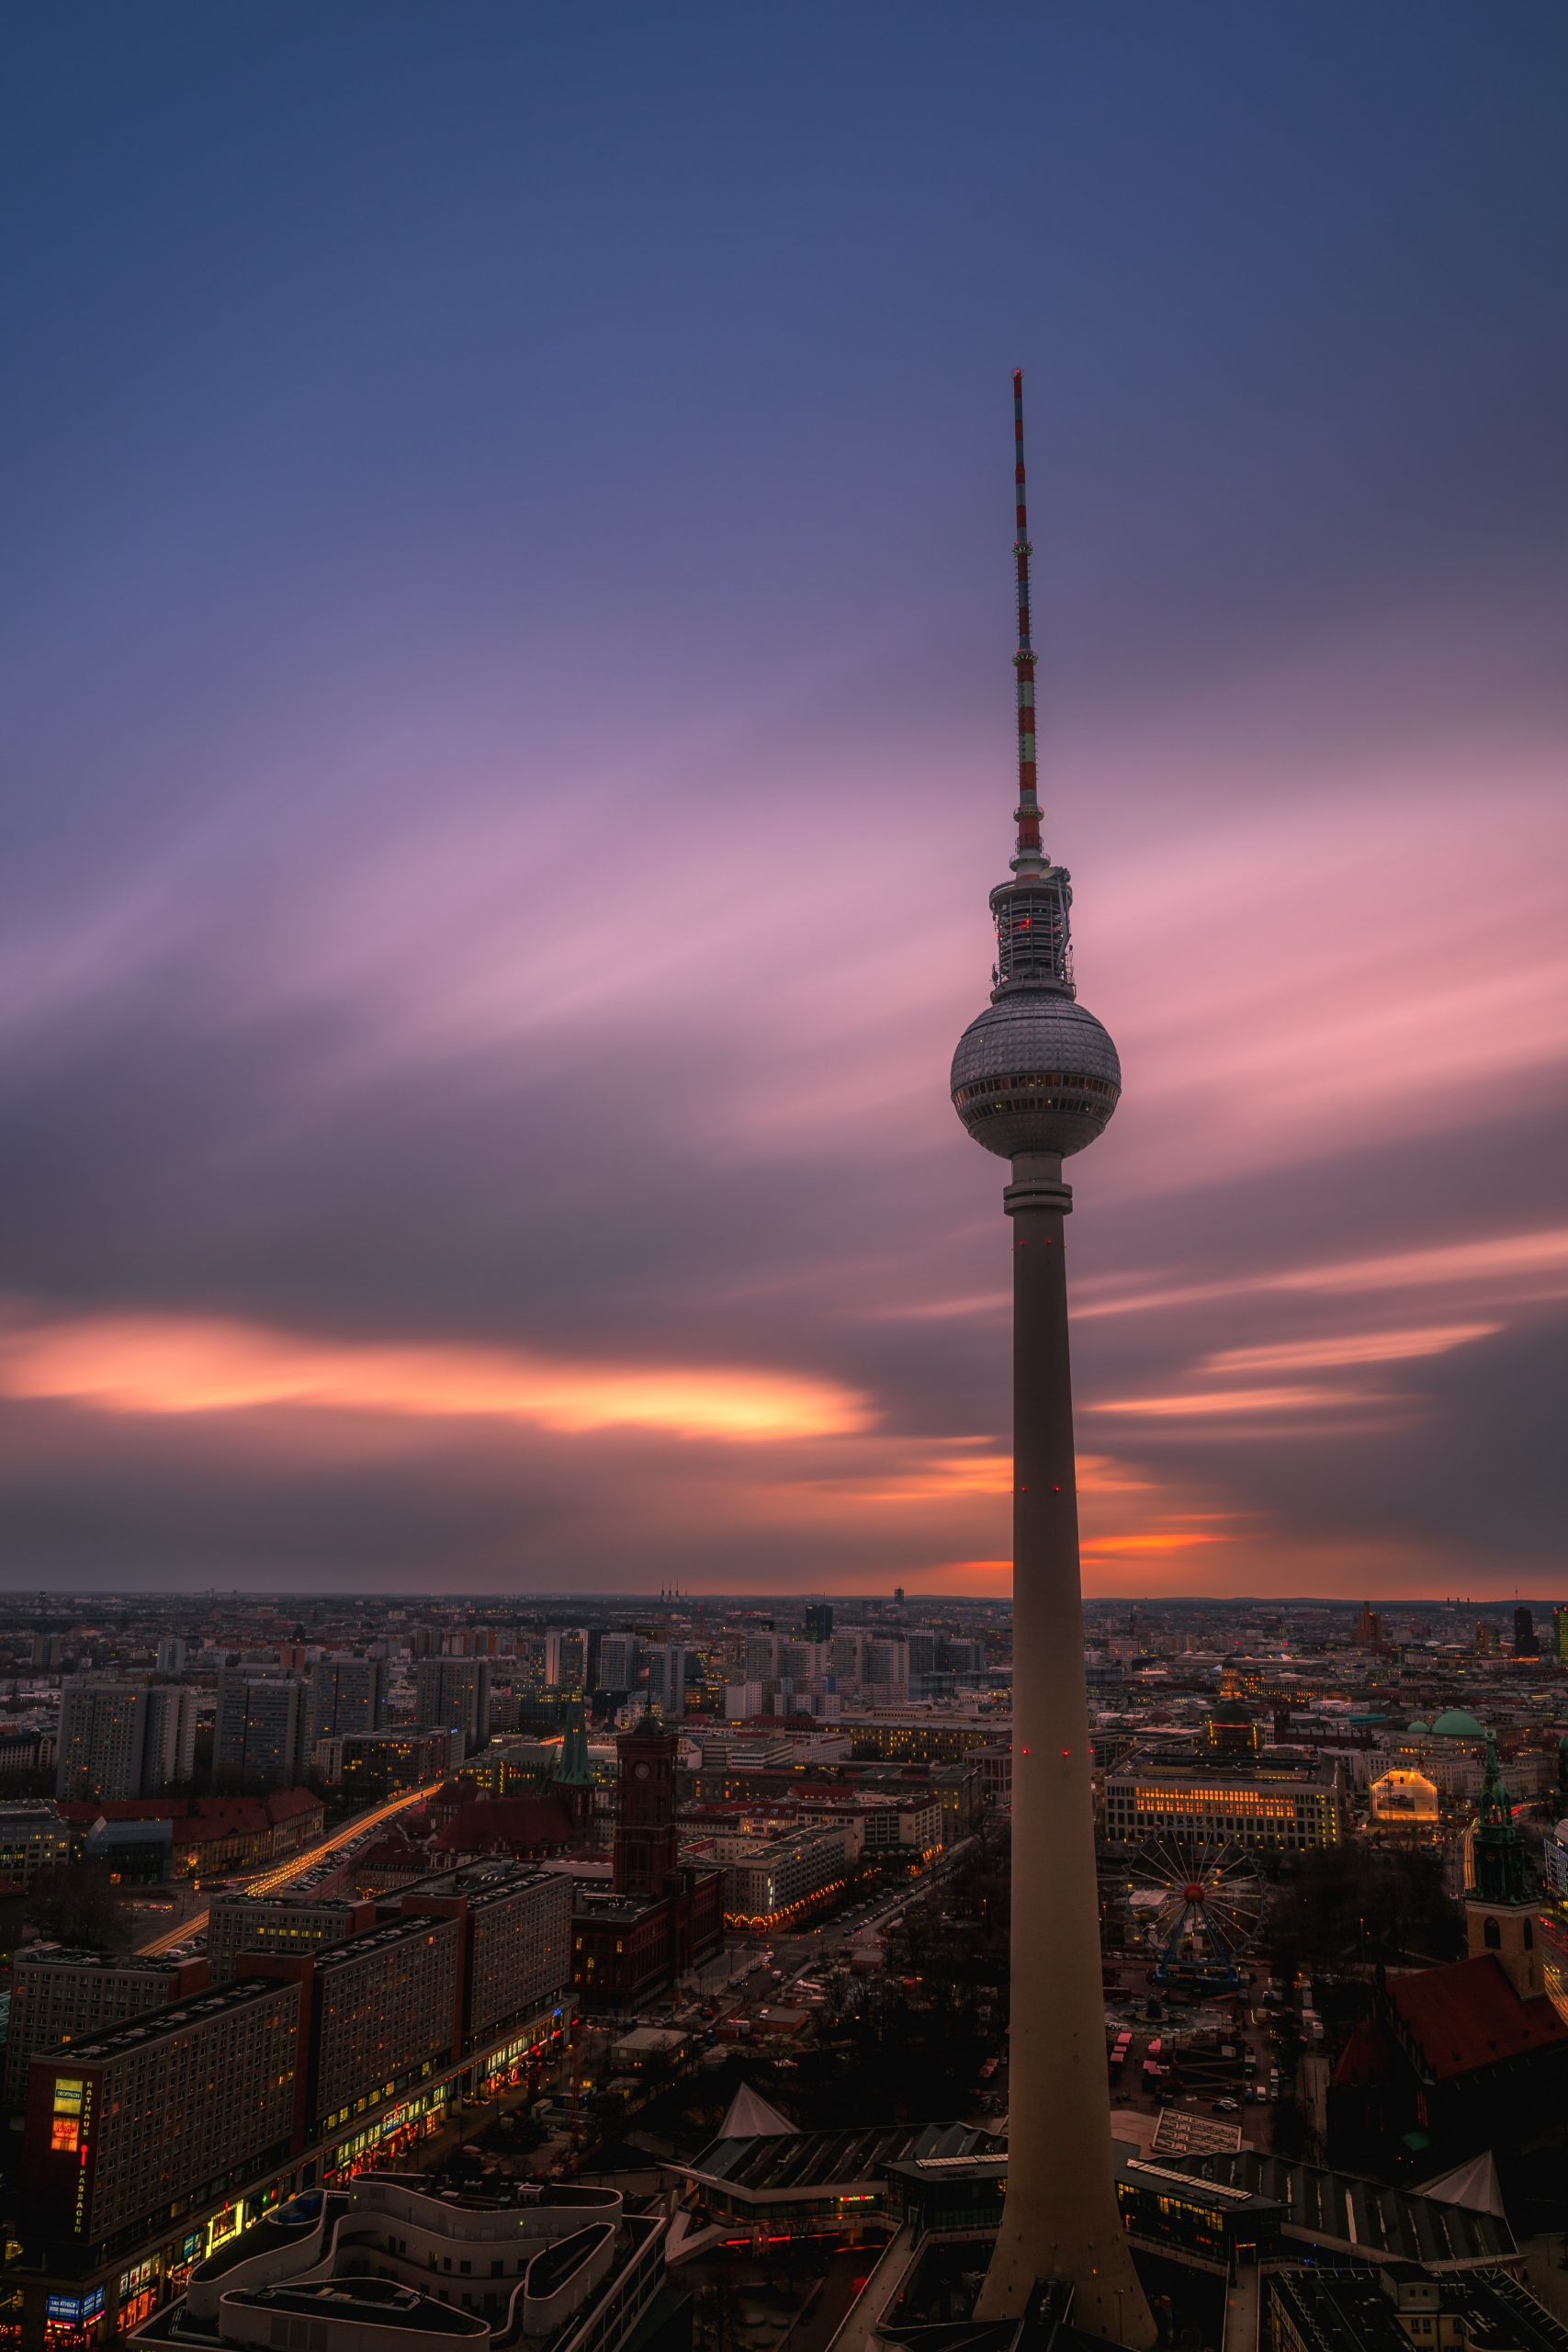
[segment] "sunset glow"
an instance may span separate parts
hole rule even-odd
[[[1102,1141],[1068,1163],[1067,1283],[1089,1589],[1509,1593],[1558,1568],[1568,1305],[1561,443],[1567,379],[1561,30],[1551,12],[1459,12],[1436,40],[1385,12],[1296,11],[1140,12],[915,9],[887,28],[865,10],[728,11],[721,40],[660,13],[509,10],[486,4],[458,40],[444,10],[311,11],[309,57],[266,10],[110,11],[104,40],[36,7],[16,37],[13,218],[28,225],[0,394],[24,482],[8,515],[6,852],[0,872],[0,1572],[17,1587],[337,1583],[377,1590],[971,1590],[1010,1548],[1013,1263],[1004,1168],[965,1142],[947,1085],[955,1040],[987,1002],[1020,785],[1011,369],[1027,380],[1041,842],[1072,871],[1075,986],[1116,1044],[1124,1087]]]
[[[856,1432],[870,1418],[864,1401],[829,1385],[749,1372],[573,1366],[470,1348],[347,1346],[223,1323],[122,1319],[0,1330],[0,1387],[13,1397],[62,1400],[120,1415],[200,1415],[276,1409],[520,1420],[569,1435],[621,1427],[655,1429],[682,1437],[770,1442]]]

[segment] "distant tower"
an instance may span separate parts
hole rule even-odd
[[[1538,1905],[1525,1846],[1514,1821],[1508,1792],[1502,1779],[1495,1737],[1488,1733],[1485,1770],[1473,1837],[1474,1886],[1466,1895],[1467,1945],[1472,1959],[1491,1951],[1506,1971],[1521,1998],[1529,1999],[1545,1992],[1535,1928]]]
[[[952,1067],[952,1100],[970,1136],[1012,1165],[1002,1204],[1012,1221],[1014,1286],[1013,1720],[1009,2178],[1001,2224],[974,2316],[982,2321],[1023,2319],[1040,2279],[1061,2277],[1074,2282],[1073,2325],[1083,2333],[1146,2352],[1157,2335],[1123,2235],[1115,2193],[1100,1970],[1064,1257],[1064,1217],[1072,1205],[1061,1162],[1100,1135],[1120,1099],[1120,1061],[1106,1029],[1076,1001],[1069,935],[1070,876],[1043,851],[1037,778],[1021,376],[1014,375],[1019,777],[1013,877],[989,894],[998,948],[991,1003],[962,1035]]]

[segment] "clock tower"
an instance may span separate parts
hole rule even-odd
[[[612,1882],[616,1894],[649,1898],[664,1894],[677,1867],[678,1835],[675,1824],[675,1763],[679,1737],[649,1713],[617,1739],[618,1790]]]

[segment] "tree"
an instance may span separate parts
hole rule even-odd
[[[85,1862],[64,1866],[40,1874],[21,1902],[20,1908],[38,1936],[74,1948],[96,1951],[118,1956],[131,1941],[131,1926],[116,1897],[113,1879],[107,1864]]]

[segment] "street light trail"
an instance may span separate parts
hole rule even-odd
[[[412,1790],[406,1791],[357,1816],[321,1842],[282,1864],[248,1881],[243,1891],[250,1894],[266,1894],[283,1890],[321,1860],[397,1815],[424,1802],[443,1784],[439,1780]],[[209,1918],[209,1909],[191,1914],[175,1927],[163,1931],[136,1948],[141,1956],[155,1957],[170,1951],[205,1931]]]

